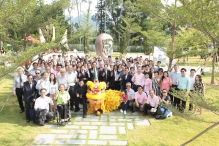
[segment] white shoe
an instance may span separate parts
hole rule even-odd
[[[172,117],[172,112],[171,112],[166,116],[168,117]]]
[[[121,108],[120,112],[123,113],[123,110]]]
[[[124,114],[126,114],[126,111],[124,111]]]

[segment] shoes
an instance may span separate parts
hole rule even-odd
[[[83,118],[86,118],[87,116],[88,115],[83,115]]]
[[[124,111],[124,114],[126,114],[126,111]]]
[[[74,109],[75,108],[71,107],[70,110],[74,111]]]
[[[143,112],[142,116],[146,116],[145,112],[144,114]]]
[[[166,116],[168,117],[172,117],[172,112],[171,112]]]
[[[20,113],[23,113],[24,111],[25,110],[20,110]]]
[[[121,108],[120,112],[123,113],[123,110]]]
[[[73,111],[76,112],[80,111],[80,108],[76,109]]]
[[[28,123],[31,121],[29,119],[25,121]]]
[[[135,113],[134,109],[132,112],[133,113]]]

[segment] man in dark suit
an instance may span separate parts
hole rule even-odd
[[[121,79],[122,85],[122,90],[125,90],[126,88],[126,83],[129,82],[131,83],[132,76],[133,75],[129,74],[129,69],[127,66],[125,69],[125,73],[126,74],[122,75]]]
[[[81,70],[79,74],[78,75],[79,80],[81,79],[85,80],[84,81],[86,85],[86,81],[87,83],[89,76],[88,78],[88,74],[85,70],[84,65],[82,65],[81,68]]]
[[[150,70],[149,65],[146,65],[141,67],[145,67],[143,74],[149,73],[148,74],[150,79],[152,79],[152,74]]]
[[[100,82],[105,82],[107,85],[108,81],[108,77],[110,73],[110,71],[108,69],[108,65],[106,64],[105,63],[104,68],[102,71],[99,71],[99,75],[98,78]]]
[[[36,86],[37,82],[33,80],[33,76],[32,75],[28,75],[28,79],[27,77],[28,80],[25,82],[24,83],[23,89],[24,93],[25,110],[26,114],[26,122],[30,122],[31,118],[30,120],[29,109],[31,108],[31,104],[33,101],[34,103],[37,96],[37,91]]]
[[[87,100],[86,95],[87,91],[87,87],[84,83],[83,79],[81,79],[80,78],[79,83],[77,86],[77,91],[76,89],[77,97],[78,99],[79,97],[82,101],[83,109],[83,118],[86,118],[87,116],[86,111],[87,113]]]
[[[98,80],[98,69],[96,67],[96,62],[94,62],[92,63],[92,67],[90,70],[89,68],[90,80],[93,81],[96,79]]]

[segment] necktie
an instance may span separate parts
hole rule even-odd
[[[20,83],[22,83],[22,78],[20,74]]]
[[[94,70],[94,79],[97,79],[97,75],[96,68]]]
[[[106,81],[107,79],[107,70],[106,72]]]
[[[32,83],[30,81],[29,85],[30,83],[30,87],[32,90]]]
[[[23,87],[21,86],[22,82],[22,76],[20,74],[20,87]]]

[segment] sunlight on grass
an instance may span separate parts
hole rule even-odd
[[[196,120],[188,120],[179,116],[174,116],[165,120],[157,120],[149,116],[145,117],[150,120],[151,126],[136,126],[135,124],[135,129],[131,131],[127,129],[127,135],[120,135],[119,139],[127,139],[130,146],[146,146],[150,145],[155,146],[161,146],[179,145],[190,139],[198,134],[204,130],[215,122],[219,121],[219,116],[216,115],[209,111],[204,110],[202,116],[193,115],[191,116],[199,118]],[[9,100],[4,109],[0,114],[0,145],[15,145],[13,146],[22,145],[31,145],[35,138],[39,133],[49,133],[50,129],[43,127],[39,127],[32,123],[26,123],[24,113],[20,114],[19,111],[20,110],[18,105],[17,98],[13,96],[10,96]],[[219,138],[219,126],[215,127],[195,140],[188,145],[194,146],[205,145],[209,145],[213,146],[219,143],[218,136]],[[13,77],[7,76],[0,81],[0,107],[2,107],[8,96],[11,92],[12,82]],[[218,93],[219,86],[206,85],[206,99],[219,99],[219,91]],[[211,73],[206,73],[202,80],[206,83],[210,83]],[[215,81],[219,81],[219,76],[217,73]],[[185,112],[187,112],[188,108],[187,109]]]
[[[13,96],[10,96],[9,100],[0,114],[0,145],[2,146],[11,145],[15,146],[22,145],[32,145],[32,143],[36,136],[40,133],[47,133],[49,130],[43,127],[36,126],[36,125],[31,122],[30,123],[26,123],[25,117],[25,113],[20,114],[19,111],[20,111],[19,106],[17,100],[17,98]],[[12,87],[12,77],[8,76],[1,80],[0,85],[0,92],[1,90],[0,97],[0,107],[2,107],[7,98],[10,93],[11,95]]]

